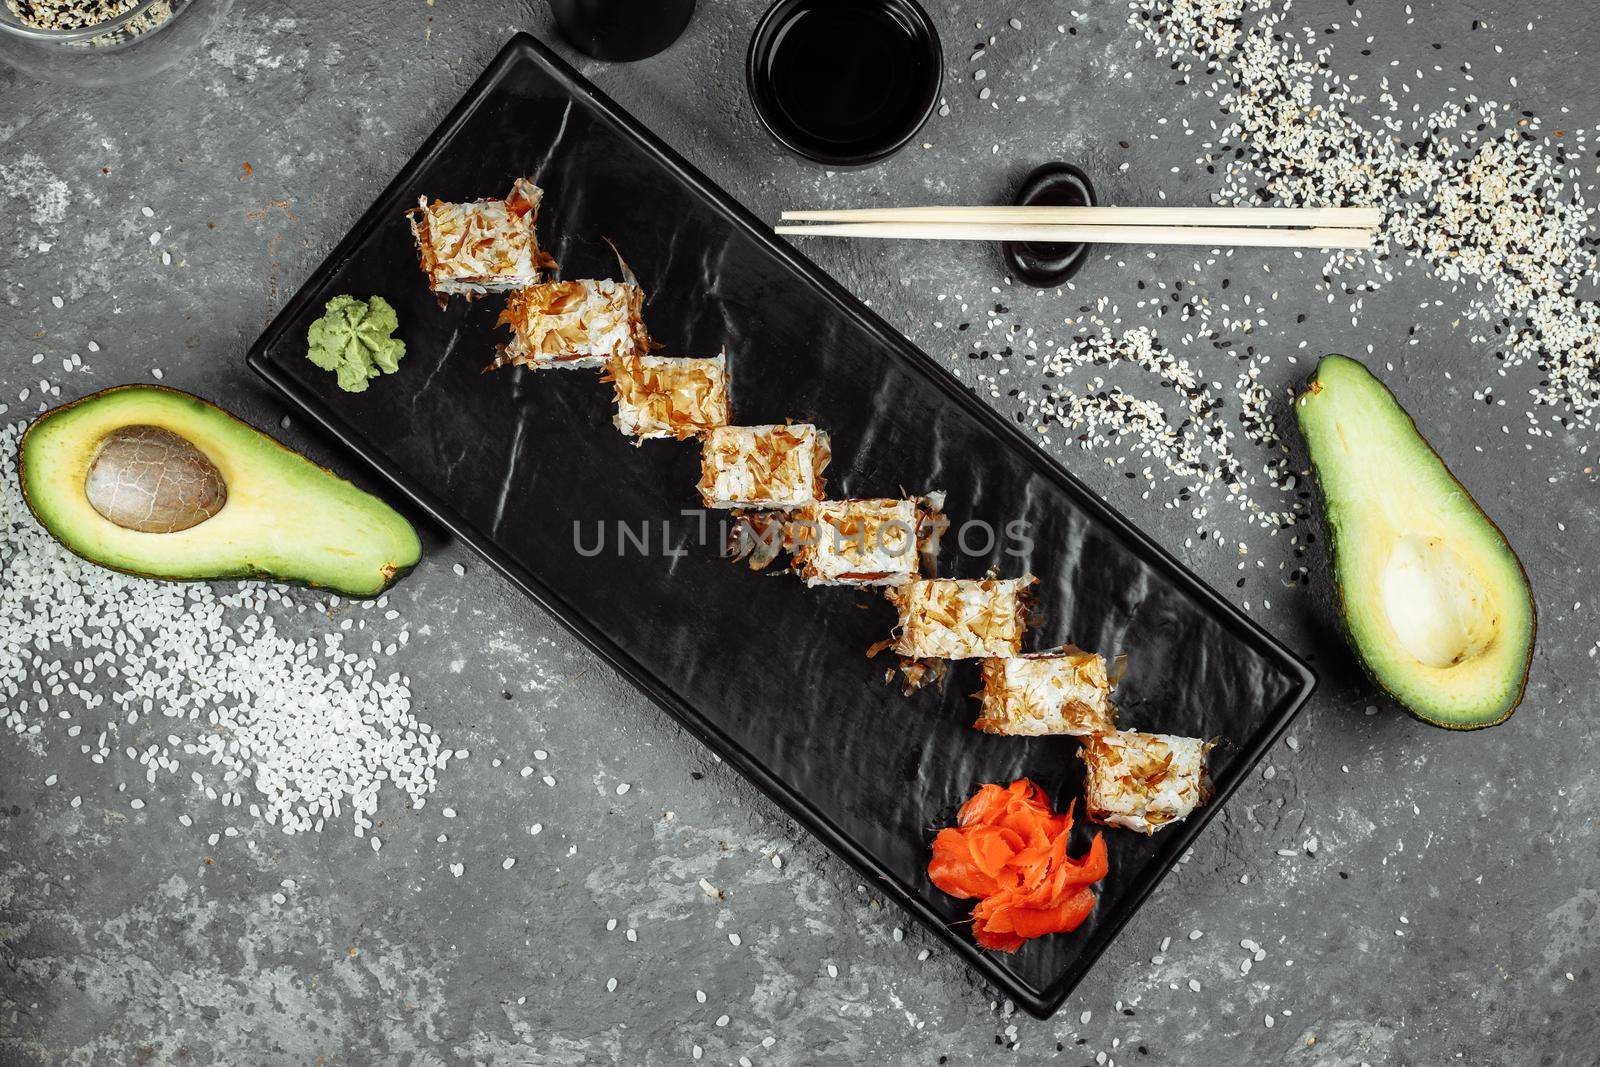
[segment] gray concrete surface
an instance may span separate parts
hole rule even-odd
[[[1287,539],[1251,535],[1267,566],[1240,589],[1234,552],[1184,546],[1191,521],[1091,457],[1053,445],[1079,475],[1315,663],[1324,680],[1315,701],[1281,744],[1052,1022],[1014,1015],[947,953],[461,547],[431,536],[424,565],[391,598],[417,633],[405,660],[419,707],[453,746],[473,750],[421,813],[386,795],[383,853],[339,830],[288,837],[233,816],[251,843],[205,844],[219,815],[181,776],[151,788],[140,812],[116,797],[129,767],[0,738],[0,1063],[679,1063],[699,1044],[707,1062],[1593,1064],[1600,1011],[1600,790],[1595,789],[1596,480],[1586,433],[1526,439],[1515,419],[1471,397],[1491,377],[1489,352],[1465,342],[1455,296],[1415,269],[1370,298],[1358,326],[1325,305],[1314,262],[1278,257],[1281,298],[1253,343],[1314,352],[1376,345],[1397,391],[1520,550],[1540,597],[1540,641],[1523,710],[1496,731],[1458,736],[1418,725],[1374,698],[1329,630],[1317,555],[1308,591],[1276,586]],[[321,3],[237,4],[219,36],[189,63],[138,88],[80,91],[0,72],[0,397],[38,380],[27,358],[102,347],[63,392],[151,378],[151,368],[268,426],[286,412],[243,368],[246,347],[513,30],[553,37],[543,4],[444,1]],[[742,55],[756,0],[705,0],[684,40],[663,56],[629,67],[580,62],[587,75],[762,216],[792,205],[993,200],[1033,163],[1057,156],[1083,162],[1111,202],[1203,202],[1215,187],[1167,116],[1209,117],[1209,104],[1134,39],[1123,6],[939,0],[950,108],[911,149],[878,168],[832,176],[782,155],[760,132],[742,89]],[[1588,3],[1418,2],[1413,24],[1392,4],[1365,13],[1376,44],[1343,43],[1340,69],[1377,74],[1390,59],[1445,69],[1410,86],[1425,109],[1448,94],[1451,72],[1469,61],[1482,91],[1579,127],[1600,115],[1588,52],[1600,42]],[[836,243],[805,251],[956,372],[971,378],[966,342],[937,294],[960,294],[976,311],[1002,299],[1022,324],[1059,322],[1064,298],[1005,289],[992,249]],[[1138,278],[1189,277],[1187,252],[1127,252],[1090,263],[1070,304],[1101,294],[1131,310]],[[1005,109],[978,101],[966,54],[991,31],[1002,37],[981,64]],[[1349,16],[1344,3],[1297,3],[1289,24],[1319,28]],[[546,750],[554,788],[517,774],[534,748]],[[1277,361],[1268,384],[1281,399],[1307,368]],[[286,438],[331,463],[341,460],[292,422]],[[1267,955],[1241,975],[1242,939]]]

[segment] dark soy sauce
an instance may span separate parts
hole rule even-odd
[[[870,0],[815,0],[798,6],[774,34],[765,69],[772,100],[790,126],[792,136],[830,154],[870,153],[879,146],[900,140],[921,121],[925,107],[927,48],[920,40],[918,31],[894,5]]]

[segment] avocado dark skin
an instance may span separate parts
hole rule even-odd
[[[1358,361],[1332,354],[1323,359],[1294,406],[1317,477],[1340,621],[1354,652],[1379,689],[1423,723],[1455,730],[1482,729],[1505,722],[1523,699],[1535,639],[1536,609],[1527,573],[1506,538],[1432,448],[1391,392]]]

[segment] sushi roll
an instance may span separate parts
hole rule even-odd
[[[1012,736],[1068,735],[1082,737],[1115,732],[1114,711],[1110,698],[1111,684],[1104,657],[1070,648],[1007,658],[985,659],[982,669],[981,711],[974,728],[989,733]]]
[[[623,355],[607,364],[606,378],[613,383],[617,410],[614,421],[620,432],[638,439],[668,438],[685,439],[729,423],[729,379],[725,354],[710,358],[673,358],[644,355]]]
[[[807,586],[828,585],[878,586],[898,585],[918,576],[926,559],[930,565],[946,521],[940,511],[944,494],[933,494],[927,497],[900,499],[865,499],[818,501],[797,513],[789,538],[794,543],[793,565]]]
[[[912,579],[885,592],[900,616],[889,648],[905,659],[955,659],[1017,656],[1026,626],[1029,603],[1028,589],[1037,581],[1032,575],[1013,579]]]
[[[1126,731],[1085,738],[1079,753],[1086,766],[1086,808],[1090,820],[1150,834],[1171,823],[1181,821],[1212,795],[1206,760],[1212,743],[1196,738]]]
[[[829,436],[810,423],[754,426],[721,426],[709,430],[703,439],[702,472],[698,487],[703,503],[707,508],[728,509],[736,508],[793,509],[821,500],[823,492],[823,472],[830,459]]]
[[[610,359],[647,355],[650,345],[642,316],[644,293],[636,283],[606,280],[577,280],[546,283],[523,288],[511,294],[497,324],[511,327],[513,339],[501,347],[489,370],[512,364],[541,369],[554,368],[582,369],[604,366]]]
[[[542,269],[556,267],[555,261],[539,247],[534,226],[543,191],[527,179],[517,179],[505,200],[487,199],[469,203],[428,202],[425,196],[407,214],[430,289],[440,297],[441,306],[451,294],[471,299],[486,293],[510,291],[539,283]]]

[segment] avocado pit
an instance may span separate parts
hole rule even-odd
[[[98,443],[85,480],[85,492],[91,507],[105,519],[125,529],[150,533],[172,533],[192,528],[217,514],[227,502],[227,485],[216,465],[190,441],[172,431],[152,425],[123,426],[106,434]]]

